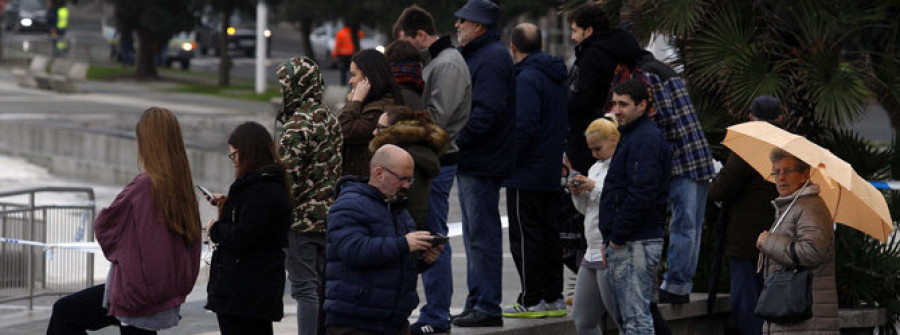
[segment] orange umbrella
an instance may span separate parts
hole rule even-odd
[[[834,221],[861,231],[881,241],[885,242],[893,227],[888,207],[883,195],[869,183],[858,175],[850,165],[830,152],[803,137],[791,133],[765,122],[756,121],[743,123],[729,127],[725,138],[722,143],[742,158],[756,170],[770,181],[769,175],[773,166],[768,156],[772,149],[778,147],[797,157],[811,166],[811,180],[820,186],[820,195],[825,202],[832,216]]]

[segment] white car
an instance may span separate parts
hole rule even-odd
[[[336,33],[344,26],[338,22],[328,22],[312,30],[310,34],[310,42],[312,46],[312,56],[316,58],[320,63],[326,64],[333,63],[331,55],[334,46]],[[363,25],[362,29],[364,36],[360,41],[361,49],[376,49],[382,52],[384,51],[384,45],[385,37],[382,33]]]

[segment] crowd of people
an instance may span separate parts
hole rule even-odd
[[[671,334],[656,305],[689,303],[698,258],[707,196],[732,212],[726,237],[731,265],[731,296],[735,323],[743,334],[814,332],[837,334],[833,226],[815,185],[809,182],[810,166],[785,151],[771,152],[773,186],[735,154],[716,176],[711,152],[680,75],[645,51],[626,30],[611,27],[605,13],[596,3],[580,6],[569,15],[576,59],[569,71],[562,59],[543,53],[542,32],[534,23],[517,24],[504,44],[499,27],[501,7],[489,0],[471,0],[455,13],[458,48],[449,36],[439,36],[430,12],[418,6],[407,7],[396,20],[386,53],[364,49],[347,58],[350,89],[344,106],[336,117],[322,101],[325,86],[317,62],[307,57],[291,58],[275,70],[283,93],[283,106],[276,118],[284,127],[274,143],[266,128],[250,121],[235,128],[226,142],[236,177],[227,194],[209,194],[205,200],[218,208],[218,218],[205,224],[213,250],[206,308],[216,314],[222,334],[273,334],[272,323],[283,318],[284,272],[297,305],[298,334],[444,334],[454,327],[498,327],[507,318],[563,317],[569,312],[563,293],[563,255],[555,214],[560,201],[570,201],[582,215],[587,248],[578,262],[572,314],[578,334],[601,334],[610,320],[625,334]],[[74,334],[118,324],[123,334],[148,334],[178,325],[180,307],[195,281],[200,267],[200,224],[178,120],[170,111],[156,107],[146,110],[136,128],[139,161],[144,170],[97,219],[94,227],[105,256],[113,263],[106,283],[60,299],[54,306],[48,334]],[[813,318],[792,326],[764,322],[752,314],[766,275],[791,264],[791,254],[814,273]],[[466,258],[466,299],[460,315],[449,315],[453,289],[447,221],[450,191],[457,180]],[[499,205],[500,189],[505,187],[511,252],[522,290],[510,305],[501,307],[503,249]],[[782,110],[776,98],[765,96],[753,100],[750,119],[778,124]],[[420,302],[416,287],[421,274],[425,295],[418,319],[410,325],[408,318]],[[668,268],[659,286],[658,271],[663,263]],[[662,258],[665,238],[669,240],[666,260]]]

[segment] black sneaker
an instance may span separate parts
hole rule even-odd
[[[465,315],[456,317],[452,322],[453,326],[464,327],[503,327],[503,320],[501,315],[490,315],[474,310]]]
[[[443,328],[434,326],[421,322],[417,322],[409,326],[410,334],[413,335],[436,334],[441,333],[449,333],[450,329],[449,325]]]
[[[659,290],[658,303],[661,304],[687,304],[690,300],[690,294],[680,295],[674,294],[663,290]]]
[[[460,313],[455,315],[451,315],[450,318],[451,323],[454,320],[458,318],[463,317],[467,315],[473,311],[471,310],[465,310]]]

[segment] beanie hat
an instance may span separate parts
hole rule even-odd
[[[768,95],[765,95],[754,98],[750,107],[750,112],[755,118],[766,121],[773,121],[781,115],[781,109],[780,102],[774,97]]]

